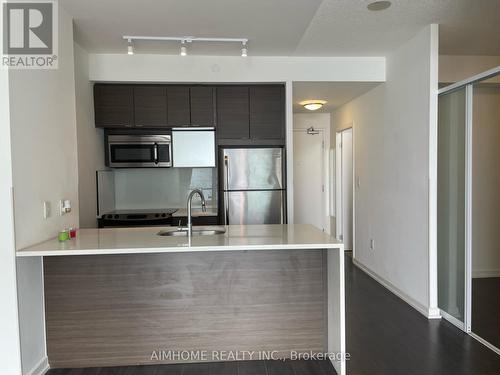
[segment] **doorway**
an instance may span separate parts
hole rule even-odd
[[[346,251],[354,251],[354,246],[353,234],[354,232],[354,190],[353,182],[354,178],[353,141],[353,129],[352,126],[341,131],[336,134],[336,191],[336,228],[337,238],[343,242]]]
[[[293,144],[294,156],[293,160],[294,180],[294,221],[298,224],[310,224],[325,232],[330,233],[329,226],[326,179],[326,165],[325,148],[327,133],[326,129],[312,125],[308,128],[304,129],[294,129],[293,138]]]

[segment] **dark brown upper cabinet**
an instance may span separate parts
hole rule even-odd
[[[191,126],[215,126],[215,112],[214,91],[214,87],[200,86],[194,86],[190,88],[190,102],[191,122]]]
[[[249,128],[249,86],[221,86],[216,88],[217,94],[217,127],[219,139],[249,139],[250,135]]]
[[[258,86],[249,86],[249,93],[250,131],[250,138],[257,140],[285,140],[285,100],[284,87],[280,85],[260,85]]]
[[[142,127],[146,128],[159,127],[167,127],[167,94],[165,86],[134,86],[134,107],[135,127]]]
[[[190,126],[209,127],[217,127],[218,143],[230,145],[282,145],[285,141],[285,93],[283,85],[275,84],[253,85],[215,85],[211,86],[197,85],[129,84],[99,84],[94,85],[95,127],[116,128],[165,128]]]
[[[188,126],[191,124],[190,111],[190,90],[189,86],[167,86],[167,122],[168,126]]]
[[[128,127],[132,127],[134,122],[134,113],[133,86],[127,85],[94,84],[94,91],[95,115],[95,123],[96,127],[118,128]]]

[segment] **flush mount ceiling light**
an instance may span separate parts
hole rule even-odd
[[[327,103],[326,101],[322,100],[307,100],[299,103],[301,105],[305,108],[311,111],[314,111],[319,109],[323,107],[323,105]]]
[[[181,42],[181,49],[180,56],[187,56],[187,50],[186,43],[197,42],[208,42],[231,43],[242,43],[241,56],[246,58],[248,52],[247,48],[248,38],[206,38],[190,36],[180,37],[166,37],[144,36],[123,36],[123,38],[129,42],[127,52],[130,54],[133,54],[133,49],[132,42],[140,40],[151,41],[174,41]],[[130,52],[132,46],[132,53]]]
[[[376,1],[369,4],[368,3],[367,9],[373,11],[381,11],[386,9],[390,7],[391,6],[391,2],[389,1]]]

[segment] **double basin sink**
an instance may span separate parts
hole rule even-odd
[[[192,227],[192,236],[202,236],[213,235],[224,234],[227,230],[223,227],[205,227],[201,226],[199,227]],[[182,236],[186,237],[188,233],[186,229],[182,230],[163,230],[156,234],[159,236]]]

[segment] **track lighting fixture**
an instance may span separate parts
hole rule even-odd
[[[128,54],[134,54],[134,49],[132,43],[139,40],[156,41],[176,41],[181,42],[180,55],[185,57],[187,54],[187,48],[186,43],[197,42],[207,42],[230,43],[242,43],[241,54],[242,57],[247,57],[248,52],[247,45],[248,39],[244,38],[207,38],[190,36],[178,37],[166,37],[144,36],[123,36],[123,40],[124,39],[128,41],[128,46],[127,50]]]

